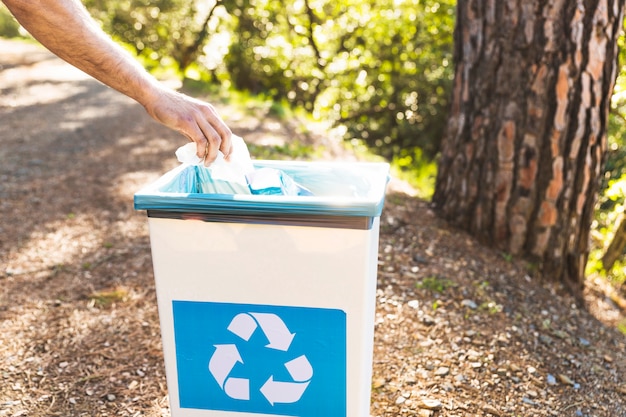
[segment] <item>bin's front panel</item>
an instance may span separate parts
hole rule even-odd
[[[151,217],[149,221],[155,275],[172,417],[240,417],[244,416],[363,417],[369,416],[378,238],[378,217],[370,229],[362,229],[231,223],[168,219]]]

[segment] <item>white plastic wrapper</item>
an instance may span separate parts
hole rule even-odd
[[[199,192],[222,194],[250,194],[246,175],[254,171],[254,168],[247,145],[241,137],[234,135],[231,137],[233,148],[229,160],[226,160],[223,153],[219,150],[216,160],[211,163],[211,165],[205,168],[203,164],[205,159],[196,156],[196,144],[191,142],[181,147],[176,151],[176,155],[179,161],[183,164],[198,166],[197,173],[199,177],[198,185],[200,189]]]

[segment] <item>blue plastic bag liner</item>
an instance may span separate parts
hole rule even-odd
[[[273,195],[287,195],[296,196],[300,195],[309,196],[314,195],[311,191],[296,182],[282,170],[267,167],[256,169],[246,175],[248,186],[252,194]]]
[[[219,192],[208,192],[203,185],[203,177],[197,173],[204,167],[184,164],[170,171],[135,194],[134,199],[135,209],[190,213],[202,213],[232,215],[302,215],[379,217],[382,211],[389,174],[389,164],[368,162],[314,162],[292,161],[252,161],[255,170],[272,169],[283,173],[289,177],[309,195],[238,194]]]

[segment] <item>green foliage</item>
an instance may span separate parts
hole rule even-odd
[[[617,261],[610,271],[605,271],[602,264],[602,258],[606,249],[610,243],[623,213],[626,201],[626,70],[622,64],[622,69],[617,79],[612,99],[608,122],[608,151],[604,177],[602,182],[596,211],[591,233],[591,250],[587,266],[587,274],[598,274],[605,277],[619,287],[626,281],[626,261],[623,257]],[[626,62],[626,39],[623,35],[619,41],[621,63]]]
[[[445,121],[449,92],[453,75],[452,63],[454,1],[384,0],[374,3],[359,0],[331,1],[326,0],[285,2],[274,0],[235,0],[225,3],[226,7],[238,20],[238,32],[225,59],[234,84],[238,88],[265,93],[280,99],[287,98],[291,103],[312,111],[316,118],[331,121],[344,126],[347,139],[359,138],[388,159],[410,157],[413,149],[419,146],[427,158],[432,159],[437,152]],[[422,160],[410,160],[419,165]]]
[[[388,0],[370,4],[358,2],[346,21],[328,32],[339,32],[338,39],[341,43],[327,72],[331,83],[318,100],[316,110],[320,117],[338,121],[346,126],[348,136],[361,138],[389,160],[395,157],[408,158],[413,148],[419,147],[430,160],[437,152],[444,125],[453,71],[451,67],[452,57],[454,14],[453,2],[396,1]],[[345,33],[341,33],[341,28],[346,28]]]
[[[456,283],[444,277],[433,275],[434,276],[429,276],[416,283],[416,288],[421,289],[425,289],[431,292],[438,293],[442,293],[448,289],[456,286]]]
[[[149,69],[156,70],[170,69],[183,76],[190,75],[195,78],[217,81],[223,56],[227,51],[228,34],[230,29],[228,16],[219,4],[196,1],[192,2],[177,0],[84,0],[93,17],[98,20],[106,31],[125,44],[140,58]]]
[[[110,290],[105,290],[97,291],[89,295],[90,302],[90,306],[93,306],[103,308],[107,308],[117,303],[126,301],[129,297],[129,293],[127,289],[122,287],[117,287]]]
[[[410,183],[417,191],[417,196],[429,201],[434,192],[434,187],[437,171],[437,165],[436,160],[425,155],[422,148],[416,146],[404,148],[399,151],[397,156],[392,156],[391,163],[395,176]]]
[[[14,38],[22,36],[19,30],[20,26],[17,22],[2,3],[0,3],[0,37],[9,38]]]
[[[494,301],[488,301],[481,303],[478,307],[479,311],[484,311],[491,315],[493,315],[502,312],[503,308],[503,306]]]
[[[320,155],[324,150],[318,147],[316,148],[310,145],[303,144],[297,141],[291,141],[285,145],[263,146],[252,144],[247,145],[252,155],[255,155],[255,159],[282,160],[315,159],[315,157]]]

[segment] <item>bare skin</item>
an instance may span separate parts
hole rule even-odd
[[[179,132],[190,140],[196,143],[197,155],[205,160],[206,166],[215,160],[219,149],[227,158],[232,151],[231,132],[212,105],[169,89],[163,86],[143,69],[127,52],[108,37],[93,20],[79,0],[1,0],[24,28],[43,45],[56,55],[110,87],[130,97],[143,105],[149,115],[162,124]]]

